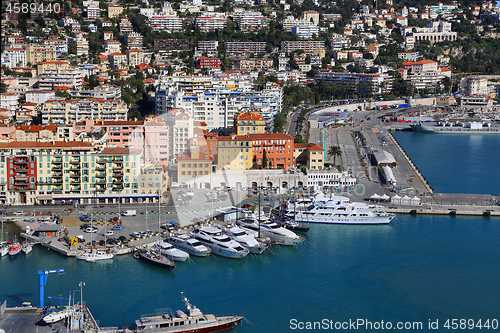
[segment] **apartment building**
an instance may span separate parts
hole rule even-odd
[[[194,120],[192,116],[190,111],[182,108],[176,108],[167,112],[166,119],[167,124],[169,131],[170,158],[173,159],[177,158],[178,156],[187,152],[189,145],[189,139],[193,137],[194,129]]]
[[[266,43],[264,42],[226,42],[224,43],[225,51],[230,54],[247,53],[252,54],[265,53],[266,51]]]
[[[253,156],[252,141],[248,136],[232,134],[229,136],[219,136],[217,144],[218,169],[223,170],[246,170],[252,168],[253,164]]]
[[[294,139],[291,135],[280,133],[266,133],[264,134],[248,134],[247,136],[252,140],[253,152],[253,164],[259,165],[264,168],[268,167],[276,169],[283,169],[287,170],[293,167],[294,159]],[[263,162],[264,150],[268,162],[268,166],[263,166]]]
[[[111,85],[105,84],[107,85],[96,86],[92,90],[82,89],[76,89],[70,90],[70,95],[76,98],[80,99],[87,98],[110,99],[121,99],[121,89],[119,86]]]
[[[168,181],[167,175],[164,171],[162,166],[150,165],[141,170],[141,172],[137,178],[138,190],[139,194],[144,195],[158,195],[158,191],[162,202],[166,202],[166,192]],[[157,202],[154,197],[150,196],[149,198],[144,198],[149,202]]]
[[[293,27],[297,26],[298,25],[305,25],[310,24],[310,21],[306,21],[302,19],[297,19],[292,16],[288,16],[286,19],[281,22],[282,29],[288,32],[291,32]]]
[[[312,10],[307,10],[309,11],[304,11],[301,16],[303,20],[307,22],[312,22],[314,26],[315,25],[317,26],[319,23],[320,18],[319,13],[319,12]]]
[[[85,36],[77,34],[77,38],[69,38],[68,43],[69,41],[70,47],[70,51],[78,56],[84,55],[88,55],[89,47],[89,43]]]
[[[109,121],[121,121],[126,120],[128,108],[121,100],[109,100],[94,98],[86,98],[88,99],[70,100],[47,100],[42,108],[42,124],[46,125],[50,123],[59,124],[69,123],[75,121],[79,121],[83,118],[99,119]]]
[[[102,54],[106,55],[107,56],[114,53],[121,53],[121,43],[117,41],[113,40],[106,40],[108,41],[104,41],[102,45]]]
[[[324,169],[325,156],[324,155],[324,149],[318,145],[314,143],[294,143],[294,158],[297,165],[306,165],[309,170],[320,170]]]
[[[91,19],[95,19],[100,18],[100,14],[101,10],[99,7],[99,3],[97,2],[88,6],[86,12],[87,10],[87,18]]]
[[[219,42],[217,41],[198,41],[197,50],[200,51],[204,52],[204,51],[208,52],[213,51],[217,51],[218,49]]]
[[[68,41],[57,38],[48,38],[50,39],[44,41],[44,45],[49,46],[54,46],[56,51],[56,55],[59,56],[66,55],[68,52]]]
[[[283,93],[281,88],[277,88],[260,91],[232,92],[230,89],[208,89],[201,93],[189,96],[186,92],[173,89],[158,89],[156,94],[157,108],[157,113],[163,113],[176,108],[182,108],[190,111],[193,116],[195,121],[207,123],[207,130],[210,130],[221,127],[227,128],[233,126],[234,115],[246,109],[258,109],[266,120],[267,129],[272,129],[272,123],[275,114],[281,110]]]
[[[244,11],[233,14],[233,19],[237,24],[239,29],[243,31],[256,31],[261,29],[267,25],[268,19],[263,16],[261,12]]]
[[[209,12],[205,12],[195,19],[195,26],[202,31],[209,31],[219,29],[223,29],[227,23],[227,19],[224,13]]]
[[[68,61],[45,61],[37,64],[37,71],[38,75],[40,75],[45,72],[49,70],[67,70],[71,67]]]
[[[123,12],[124,8],[123,9],[123,5],[119,5],[109,4],[107,8],[109,18],[112,18],[120,16]]]
[[[199,152],[195,147],[189,154],[182,154],[176,158],[178,169],[177,179],[179,183],[193,183],[193,188],[203,187],[207,187],[206,185],[210,186],[210,179],[212,172],[212,165],[214,158],[213,156],[203,152]]]
[[[182,18],[174,15],[155,15],[150,18],[150,25],[154,31],[164,31],[171,32],[182,31]]]
[[[293,27],[291,31],[292,35],[296,35],[301,38],[306,39],[312,39],[314,35],[318,35],[319,33],[319,27],[315,25],[307,25],[303,24],[305,25],[297,25]]]
[[[137,49],[142,50],[143,46],[143,37],[141,34],[133,32],[129,32],[125,37],[125,46],[126,44],[129,49]]]
[[[156,52],[169,51],[175,51],[188,50],[189,48],[189,40],[187,39],[155,39],[154,42],[154,51]]]
[[[165,166],[168,165],[169,151],[168,152],[169,140],[169,128],[165,121],[162,117],[156,116],[151,119],[144,121],[96,121],[92,119],[88,119],[78,122],[73,121],[74,135],[75,139],[79,137],[84,133],[99,132],[102,130],[107,134],[107,145],[111,147],[140,149],[141,153],[141,160],[145,163],[158,163]]]
[[[274,62],[272,58],[247,58],[245,59],[230,59],[230,62],[233,67],[234,68],[238,70],[245,69],[249,69],[251,70],[255,69],[260,70],[264,69],[265,70],[269,69],[273,67]]]
[[[312,54],[315,50],[319,49],[321,50],[325,50],[325,45],[324,41],[282,41],[281,46],[281,51],[287,53],[298,50],[302,50],[306,52],[308,54]]]
[[[26,47],[26,62],[33,65],[43,61],[56,61],[57,57],[56,50],[56,46],[52,45],[28,44]]]
[[[1,65],[11,69],[15,67],[26,67],[26,52],[24,49],[20,48],[12,48],[8,49],[5,49],[2,53]]]
[[[81,70],[74,68],[69,68],[65,69],[46,69],[40,76],[38,83],[39,89],[53,89],[57,87],[63,86],[75,88],[81,88],[83,81],[83,77]]]
[[[138,49],[130,49],[125,52],[127,57],[128,65],[134,68],[140,64],[144,62],[144,53],[142,50]]]
[[[329,83],[341,83],[352,84],[353,91],[366,91],[374,93],[387,93],[391,91],[392,87],[392,78],[387,73],[379,74],[350,73],[343,73],[327,71],[319,71],[315,78],[317,82],[322,79]]]
[[[233,123],[234,131],[237,135],[258,134],[265,133],[266,127],[266,120],[258,110],[251,110],[235,114]]]
[[[18,100],[20,96],[19,94],[15,93],[1,93],[0,96],[0,108],[3,109],[2,112],[2,116],[6,116],[10,118],[15,116],[15,113],[19,103]]]
[[[119,26],[120,32],[123,34],[131,32],[133,32],[133,28],[131,22],[126,18],[122,18],[120,21]]]
[[[63,139],[58,137],[58,125],[49,125],[45,126],[39,125],[18,125],[15,127],[15,131],[13,139],[18,142],[22,141],[45,142],[49,142],[61,140]]]

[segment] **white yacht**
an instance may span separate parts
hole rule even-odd
[[[253,231],[252,233],[237,226],[228,226],[223,229],[223,233],[227,235],[231,238],[239,243],[249,250],[250,253],[259,254],[266,250],[269,246],[265,244],[256,240]]]
[[[359,202],[350,202],[349,198],[341,197],[333,197],[332,199],[323,204],[319,204],[307,211],[296,211],[294,217],[297,222],[323,223],[328,224],[387,224],[394,219],[396,215],[385,212],[382,207],[372,206]]]
[[[288,245],[292,246],[300,243],[305,240],[304,238],[299,236],[292,231],[285,228],[281,226],[274,222],[267,222],[258,224],[255,220],[249,219],[246,219],[238,221],[239,226],[245,229],[249,229],[258,232],[260,227],[260,232],[261,236],[269,237],[273,243],[284,245]]]
[[[28,243],[23,243],[21,249],[23,253],[28,254],[32,251],[32,246]]]
[[[77,255],[76,256],[77,259],[81,260],[85,260],[89,262],[95,262],[99,260],[106,260],[111,259],[115,256],[114,255],[113,253],[107,253],[104,251],[100,250],[92,251],[88,252],[83,252]]]
[[[227,236],[222,234],[222,230],[220,228],[213,226],[203,226],[195,229],[194,234],[195,238],[203,244],[211,249],[213,253],[224,257],[233,258],[243,258],[250,252],[240,244]]]
[[[186,234],[178,234],[168,238],[169,243],[175,247],[190,254],[191,255],[203,257],[203,256],[207,256],[211,253],[211,249],[205,246],[196,239]]]
[[[6,242],[2,242],[2,244],[0,246],[0,254],[2,257],[8,254],[10,249],[10,244],[9,244]]]
[[[66,307],[62,306],[58,308],[58,311],[54,311],[43,317],[43,321],[48,324],[54,323],[64,319],[70,316],[71,312],[75,310],[71,307]]]
[[[189,254],[181,250],[176,248],[171,244],[170,243],[165,241],[161,241],[154,244],[151,249],[153,251],[160,251],[161,254],[165,256],[169,259],[171,260],[183,262],[187,260],[189,258]]]

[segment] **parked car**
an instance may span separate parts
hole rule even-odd
[[[17,211],[13,212],[13,215],[25,215],[25,212],[23,211]]]
[[[107,238],[107,243],[110,244],[117,244],[117,240],[113,238],[109,238],[108,240]]]
[[[110,236],[114,234],[113,230],[109,230],[105,232],[106,237],[107,236]]]
[[[111,230],[123,230],[124,228],[124,226],[120,225],[116,225],[112,227]]]
[[[99,243],[100,246],[104,246],[106,244],[104,240],[100,240]]]
[[[83,221],[90,221],[90,217],[87,215],[82,215],[81,217],[80,215],[80,220]]]
[[[97,233],[98,228],[96,227],[89,227],[85,229],[85,232],[88,233]]]
[[[76,238],[77,238],[79,243],[84,243],[85,241],[84,237],[82,236],[84,235],[77,235]]]

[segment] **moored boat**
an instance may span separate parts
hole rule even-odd
[[[23,243],[21,248],[23,253],[28,254],[32,251],[32,246],[28,243]]]
[[[186,312],[179,310],[172,312],[166,312],[153,315],[143,316],[135,322],[136,326],[136,332],[155,333],[161,333],[166,332],[173,333],[202,332],[207,333],[228,330],[237,327],[243,318],[243,313],[236,313],[224,315],[205,314],[195,306],[191,304],[187,298],[181,293],[183,302],[184,302],[187,310]]]
[[[83,252],[77,255],[76,256],[77,259],[81,260],[85,260],[89,262],[95,262],[101,260],[106,260],[111,259],[115,256],[114,255],[113,253],[108,253],[104,251],[100,250],[96,250],[96,251],[91,250],[90,252]]]
[[[148,249],[139,249],[134,256],[135,257],[141,259],[160,266],[173,270],[175,266],[174,262],[169,259],[165,256],[160,253],[152,251]]]
[[[285,228],[281,226],[274,222],[268,222],[257,224],[254,220],[250,219],[238,220],[237,224],[244,229],[247,229],[259,232],[261,236],[269,237],[273,243],[292,246],[300,243],[306,239],[299,236],[292,231]]]
[[[268,247],[268,245],[258,241],[255,239],[254,234],[237,226],[228,226],[223,229],[223,233],[227,235],[247,249],[251,253],[256,254],[260,254],[265,251]]]
[[[175,247],[190,254],[191,255],[203,257],[203,256],[207,256],[211,253],[211,249],[205,246],[194,238],[186,234],[178,234],[168,238],[169,243]]]
[[[242,245],[228,237],[227,235],[223,235],[221,229],[217,227],[213,226],[202,226],[194,230],[194,237],[198,240],[203,244],[211,249],[213,253],[224,257],[231,258],[243,258],[249,253],[248,249],[244,248]]]
[[[43,321],[48,324],[54,323],[64,319],[70,316],[72,310],[74,309],[71,307],[66,307],[62,306],[57,309],[57,311],[52,312],[47,315],[43,317]]]
[[[173,245],[166,241],[162,241],[154,244],[151,248],[151,250],[156,252],[158,251],[165,256],[171,260],[183,262],[189,259],[189,254],[181,250],[174,247],[173,246]]]
[[[15,256],[21,253],[22,250],[21,245],[16,239],[12,244],[9,250],[9,255],[14,256]]]

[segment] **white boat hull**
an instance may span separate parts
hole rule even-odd
[[[90,262],[95,262],[101,260],[108,260],[113,258],[114,256],[114,254],[108,253],[83,253],[75,256],[77,257],[76,258],[80,260],[84,260]]]
[[[301,217],[298,213],[294,219],[298,222],[318,223],[327,224],[342,224],[363,225],[368,224],[372,225],[389,224],[396,215],[377,216],[362,218],[364,217],[340,217],[318,216],[314,216],[308,215],[307,220]]]
[[[32,246],[28,244],[27,245],[23,245],[22,248],[22,252],[26,254],[29,254],[32,250]]]

